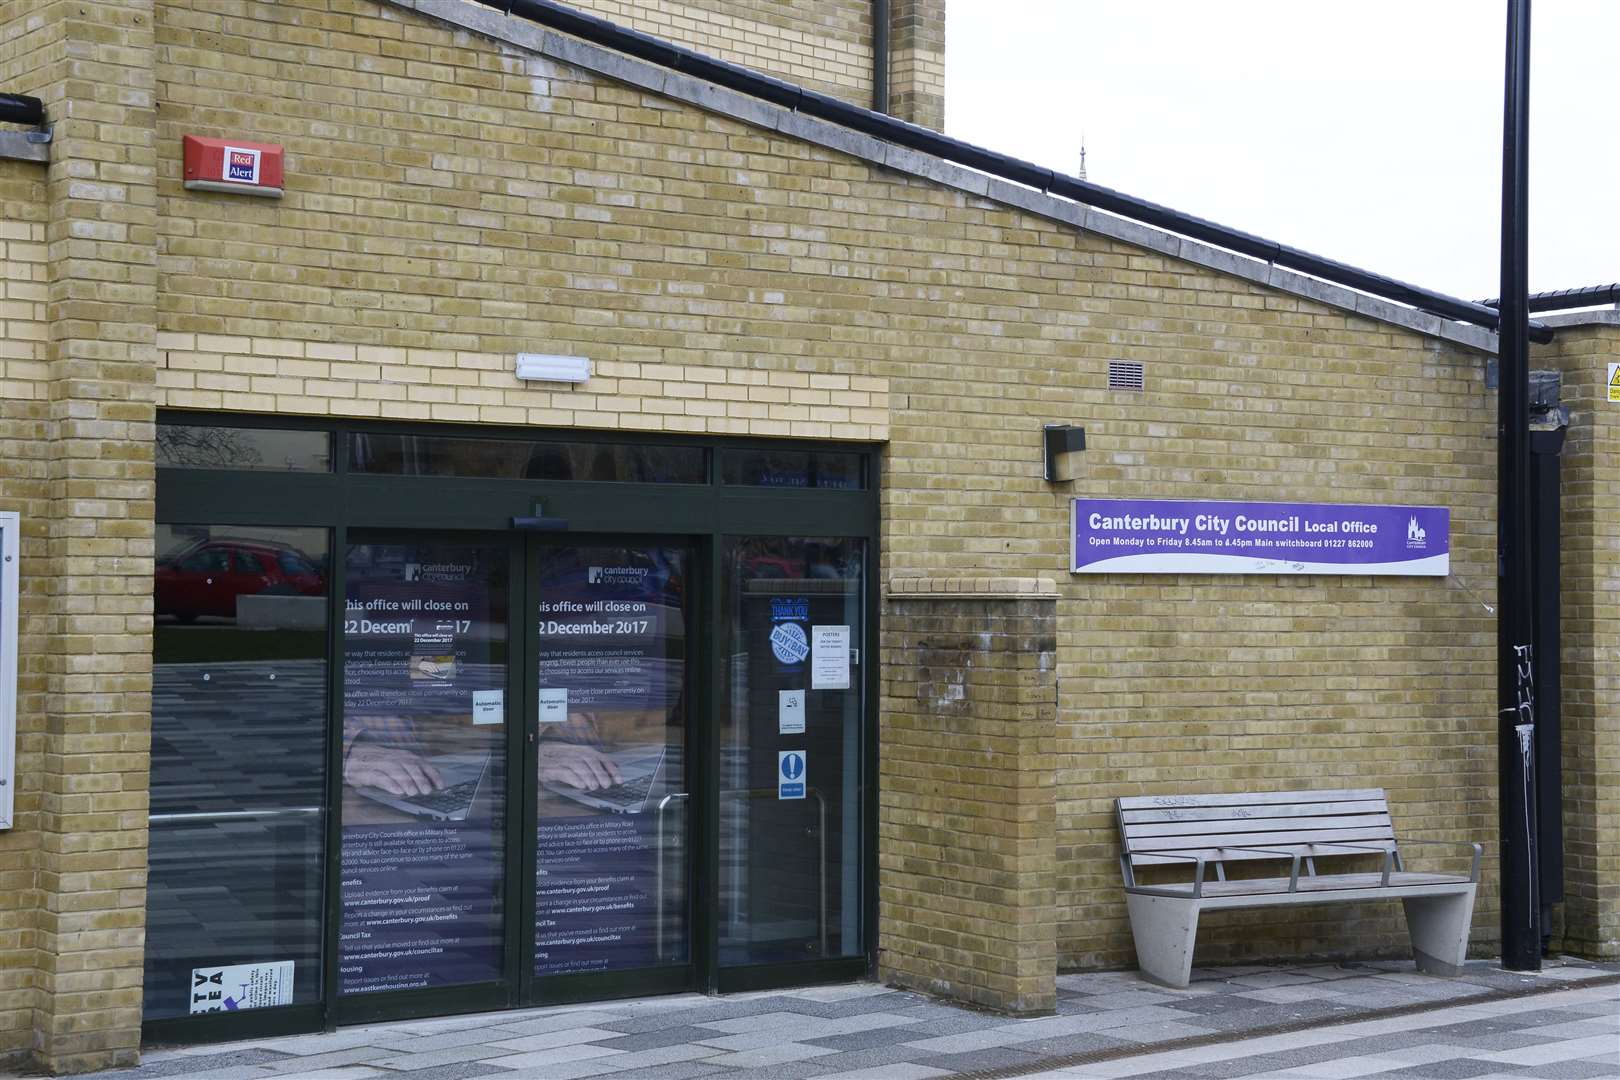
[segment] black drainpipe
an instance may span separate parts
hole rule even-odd
[[[962,141],[678,45],[547,0],[479,0],[485,5],[638,59],[911,149],[1075,202],[1450,319],[1496,329],[1500,321],[1499,313],[1490,307],[1452,297],[1234,229]],[[1530,338],[1540,343],[1553,340],[1550,326],[1530,321]]]
[[[885,114],[890,114],[889,87],[890,49],[890,0],[873,0],[872,8],[873,28],[873,110]]]
[[[1528,298],[1528,310],[1534,312],[1560,311],[1583,307],[1613,303],[1620,304],[1620,283],[1550,291],[1530,294]],[[1484,305],[1493,309],[1501,307],[1499,299],[1483,300]]]
[[[0,93],[0,122],[37,126],[44,124],[44,111],[41,99],[30,96],[6,93]]]

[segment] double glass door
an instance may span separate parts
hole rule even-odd
[[[688,632],[694,563],[692,546],[674,541],[553,543],[355,533],[346,552],[342,698],[342,805],[337,988],[341,1002],[381,992],[497,988],[526,1000],[611,992],[614,979],[682,985],[691,983],[690,745],[692,660]]]
[[[158,572],[145,1020],[166,1039],[215,1038],[375,1019],[693,989],[726,990],[855,976],[864,970],[871,908],[867,734],[862,704],[866,542],[860,538],[717,535],[679,537],[162,524]]]

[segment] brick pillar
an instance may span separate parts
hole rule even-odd
[[[39,17],[60,21],[60,50],[43,70],[39,90],[55,132],[47,178],[49,493],[43,774],[40,779],[37,940],[38,987],[33,1052],[38,1066],[59,1074],[135,1063],[140,1033],[150,732],[154,381],[156,366],[156,193],[153,0],[73,0],[38,8]]]
[[[1620,320],[1604,323],[1610,312],[1592,313],[1590,324],[1561,326],[1553,343],[1537,351],[1536,363],[1557,367],[1562,373],[1561,401],[1571,408],[1571,422],[1561,461],[1562,535],[1560,576],[1565,885],[1561,947],[1566,951],[1598,959],[1620,959],[1620,661],[1620,500],[1620,404],[1607,401],[1608,363],[1620,363]]]
[[[1054,776],[1056,591],[1052,583],[1036,579],[972,578],[896,578],[891,581],[882,634],[883,699],[880,732],[879,831],[879,971],[886,982],[1021,1016],[1052,1012],[1056,997],[1055,793]]]
[[[898,118],[936,130],[943,131],[945,115],[945,0],[891,0],[890,19],[890,114]]]

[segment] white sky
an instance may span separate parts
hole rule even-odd
[[[1073,174],[1083,133],[1090,181],[1297,247],[1467,299],[1495,297],[1499,286],[1500,190],[1506,0],[947,0],[947,133]],[[1620,281],[1620,0],[1537,0],[1532,4],[1530,290],[1539,291]]]

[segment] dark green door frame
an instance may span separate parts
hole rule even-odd
[[[158,523],[329,528],[327,832],[323,1004],[164,1021],[144,1025],[147,1040],[203,1042],[326,1028],[341,1024],[495,1009],[527,1003],[619,997],[687,988],[710,993],[851,979],[871,972],[876,954],[877,663],[863,664],[866,696],[863,777],[864,957],[721,970],[717,955],[718,800],[721,655],[717,643],[722,539],[727,536],[844,536],[868,541],[865,656],[878,656],[878,531],[877,448],[870,445],[630,435],[618,432],[587,432],[163,412],[158,423],[330,432],[332,468],[329,473],[159,467],[155,517]],[[508,699],[523,704],[508,713],[509,761],[521,761],[525,781],[508,794],[506,848],[507,980],[485,986],[339,996],[337,935],[340,927],[342,639],[345,596],[344,557],[353,531],[405,531],[457,542],[509,542]],[[525,841],[534,818],[535,747],[526,740],[533,721],[532,567],[542,544],[596,542],[626,545],[659,540],[689,547],[695,581],[688,647],[690,781],[692,786],[691,964],[656,973],[536,980],[533,975],[534,843]],[[365,474],[348,470],[349,435],[357,433],[628,444],[645,448],[703,446],[708,452],[707,484],[632,483]],[[740,451],[808,451],[863,454],[864,490],[732,486],[720,484],[720,455]],[[541,538],[515,527],[514,519],[542,516],[567,523],[564,531]]]

